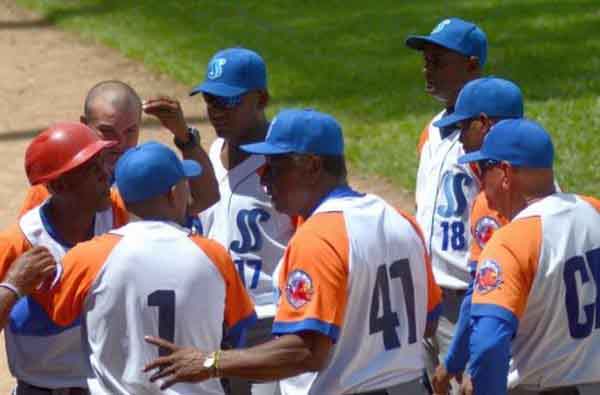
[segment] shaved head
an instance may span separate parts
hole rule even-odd
[[[100,102],[111,107],[120,112],[132,110],[137,111],[141,114],[142,104],[140,97],[131,86],[123,82],[114,80],[100,82],[90,89],[85,100],[84,109],[84,116],[89,120],[96,119],[96,105]]]
[[[113,80],[100,82],[90,89],[85,100],[84,113],[80,119],[82,123],[86,124],[96,131],[102,139],[116,141],[117,145],[110,149],[107,158],[108,167],[111,171],[119,157],[128,149],[134,147],[138,144],[142,112],[142,101],[134,89],[124,82]]]

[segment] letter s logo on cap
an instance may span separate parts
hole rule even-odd
[[[208,78],[213,80],[218,78],[222,76],[223,72],[223,67],[227,62],[228,61],[224,58],[217,58],[212,61],[209,65],[208,70],[208,75],[207,73]]]
[[[448,25],[451,23],[450,19],[446,19],[441,22],[432,30],[431,34],[435,34],[440,32],[441,31]]]

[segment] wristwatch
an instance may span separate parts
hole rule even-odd
[[[203,367],[209,371],[210,378],[217,377],[218,360],[220,352],[216,351],[210,354],[206,358],[203,363]]]
[[[174,143],[177,148],[181,150],[185,150],[200,145],[201,138],[199,130],[193,127],[188,127],[187,134],[187,141],[183,142],[176,137],[174,137]]]

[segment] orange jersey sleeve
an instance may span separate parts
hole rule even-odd
[[[520,319],[525,309],[530,291],[536,274],[541,246],[542,234],[541,221],[540,217],[529,217],[514,221],[499,230],[484,248],[477,266],[476,276],[474,282],[472,314],[476,315],[491,306],[497,306],[509,311],[515,318]]]
[[[488,201],[484,193],[480,192],[477,196],[473,204],[470,219],[471,242],[469,248],[469,263],[475,266],[480,256],[483,249],[494,233],[499,228],[507,224],[508,220],[499,213],[489,207]]]
[[[423,148],[429,137],[429,131],[430,123],[428,123],[424,128],[421,133],[419,139],[417,146],[417,152],[418,156],[420,156]]]
[[[4,278],[15,260],[26,251],[32,248],[31,244],[28,241],[18,225],[14,224],[0,234],[0,280]]]
[[[215,265],[224,279],[226,291],[225,310],[224,319],[229,329],[248,325],[257,318],[254,309],[254,305],[247,292],[240,278],[233,262],[224,248],[216,242],[198,235],[191,235],[191,239],[199,246]]]
[[[45,186],[41,184],[39,184],[30,187],[17,217],[20,218],[27,212],[33,208],[38,206],[51,195]]]
[[[123,226],[129,222],[129,215],[128,211],[125,206],[125,204],[116,187],[111,188],[110,196],[112,204],[113,214],[113,227],[116,228]]]
[[[334,343],[337,339],[342,325],[347,303],[347,290],[349,270],[349,242],[342,212],[317,213],[301,226],[291,240],[285,252],[279,279],[279,288],[280,298],[273,328],[273,334],[297,333],[303,331],[316,331],[331,338]]]
[[[591,205],[598,211],[600,212],[600,200],[593,197],[587,196],[580,196],[581,198]]]
[[[92,285],[110,253],[122,237],[112,234],[105,234],[89,241],[78,244],[69,251],[62,260],[63,273],[55,288],[48,292],[38,292],[33,295],[36,301],[41,304],[53,321],[61,326],[67,326],[71,324],[83,313],[84,303]]]
[[[442,291],[438,284],[436,283],[433,275],[431,259],[429,253],[428,255],[424,237],[422,231],[415,218],[412,216],[399,210],[397,210],[405,219],[409,221],[418,235],[423,245],[424,251],[424,261],[426,266],[428,290],[428,301],[427,306],[428,316],[428,320],[437,319],[441,311],[442,295]]]

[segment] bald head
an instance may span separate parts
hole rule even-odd
[[[81,117],[81,122],[86,124],[96,130],[102,139],[117,141],[117,145],[111,150],[107,160],[109,169],[113,167],[120,156],[128,149],[136,146],[139,138],[139,130],[141,121],[142,103],[140,98],[133,88],[121,81],[112,80],[98,83],[89,91],[84,104],[84,113]]]
[[[123,82],[114,80],[100,82],[90,89],[86,97],[84,107],[84,115],[89,120],[93,120],[97,116],[96,111],[96,107],[99,102],[108,105],[117,110],[123,111],[136,110],[141,114],[142,104],[140,97],[132,87]]]

